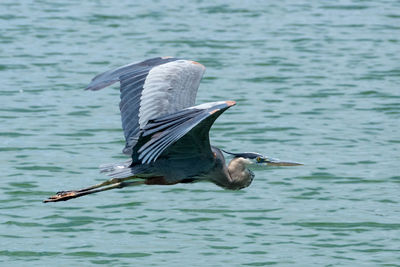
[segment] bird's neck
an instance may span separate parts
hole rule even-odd
[[[251,182],[254,176],[252,172],[246,167],[250,163],[249,160],[242,158],[235,158],[233,159],[232,159],[228,166],[228,171],[230,178],[230,185],[231,189],[239,189],[245,187],[247,187]]]

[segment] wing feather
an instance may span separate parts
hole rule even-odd
[[[179,146],[185,145],[181,139],[186,135],[191,134],[193,138],[189,146],[193,146],[193,139],[198,147],[193,151],[188,151],[188,153],[196,153],[200,151],[211,155],[211,148],[209,142],[208,133],[211,126],[217,117],[228,108],[235,103],[231,101],[222,101],[218,102],[209,103],[189,108],[154,120],[150,120],[146,126],[142,131],[137,145],[134,149],[138,155],[136,160],[144,164],[152,163],[167,150],[173,151],[174,144],[180,142]],[[198,128],[198,130],[193,129]]]
[[[136,144],[140,134],[140,130],[144,128],[149,120],[157,117],[174,113],[186,108],[194,105],[197,92],[200,82],[205,70],[204,66],[193,61],[174,58],[163,58],[159,57],[150,59],[137,63],[132,63],[106,72],[96,76],[88,86],[86,90],[99,90],[118,81],[120,82],[121,99],[120,106],[122,125],[126,142],[124,150],[126,154],[132,154],[132,149]]]

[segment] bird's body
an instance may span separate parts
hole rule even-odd
[[[112,178],[100,184],[79,190],[59,192],[44,202],[52,202],[66,200],[89,194],[116,188],[141,184],[156,185],[168,185],[200,181],[210,181],[226,189],[236,190],[249,186],[255,176],[248,167],[254,161],[259,164],[279,165],[290,166],[300,164],[269,159],[257,153],[237,153],[225,152],[235,156],[227,167],[222,151],[216,147],[210,146],[209,135],[209,130],[216,119],[226,110],[236,103],[232,101],[221,101],[201,104],[194,107],[197,90],[205,70],[204,66],[197,62],[167,57],[159,57],[137,63],[133,63],[113,70],[108,71],[95,77],[86,89],[91,90],[99,90],[118,81],[120,82],[121,98],[120,106],[122,123],[126,142],[123,152],[131,156],[131,160],[121,164],[109,164],[101,166],[101,171],[106,173]]]

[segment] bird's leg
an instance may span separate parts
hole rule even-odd
[[[127,180],[134,179],[137,177],[128,177],[126,178],[115,178],[111,179],[99,184],[78,190],[65,191],[57,192],[57,194],[48,198],[48,199],[44,200],[45,203],[50,202],[65,201],[70,199],[79,197],[90,194],[117,188],[122,188],[128,186],[144,184],[146,181],[142,180],[131,182],[124,182]],[[99,187],[101,189],[95,189]]]
[[[82,192],[92,190],[97,188],[102,187],[113,184],[119,183],[124,181],[134,179],[138,177],[132,176],[131,177],[121,178],[114,178],[110,179],[98,184],[84,188],[79,190],[76,190],[60,191],[55,194],[64,194],[70,192]]]

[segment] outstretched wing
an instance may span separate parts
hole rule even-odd
[[[182,110],[178,112],[160,117],[150,120],[144,128],[137,144],[133,149],[135,153],[132,154],[133,163],[140,163],[145,164],[153,162],[158,158],[166,157],[183,158],[205,156],[212,157],[212,153],[209,140],[209,130],[216,119],[220,115],[228,108],[236,104],[234,101],[222,101],[218,102],[207,103]]]
[[[147,60],[142,62],[129,64],[106,72],[95,77],[88,86],[86,90],[99,90],[120,80],[121,101],[120,104],[121,118],[126,142],[124,150],[125,154],[132,155],[132,149],[137,143],[141,129],[145,127],[149,119],[171,114],[178,111],[194,105],[197,92],[200,82],[205,70],[204,66],[194,61],[177,59],[177,58],[160,57]]]
[[[175,113],[163,116],[149,121],[145,128],[141,132],[140,138],[137,143],[133,148],[132,161],[122,164],[116,168],[112,165],[105,166],[104,170],[111,173],[107,174],[114,178],[120,178],[129,177],[137,173],[136,167],[149,166],[145,163],[150,163],[157,160],[161,161],[165,159],[168,160],[168,165],[190,159],[206,161],[213,158],[213,153],[210,145],[209,136],[209,130],[216,119],[227,109],[236,103],[233,101],[221,101],[217,102],[207,103],[182,110]],[[175,182],[170,180],[169,182]]]

